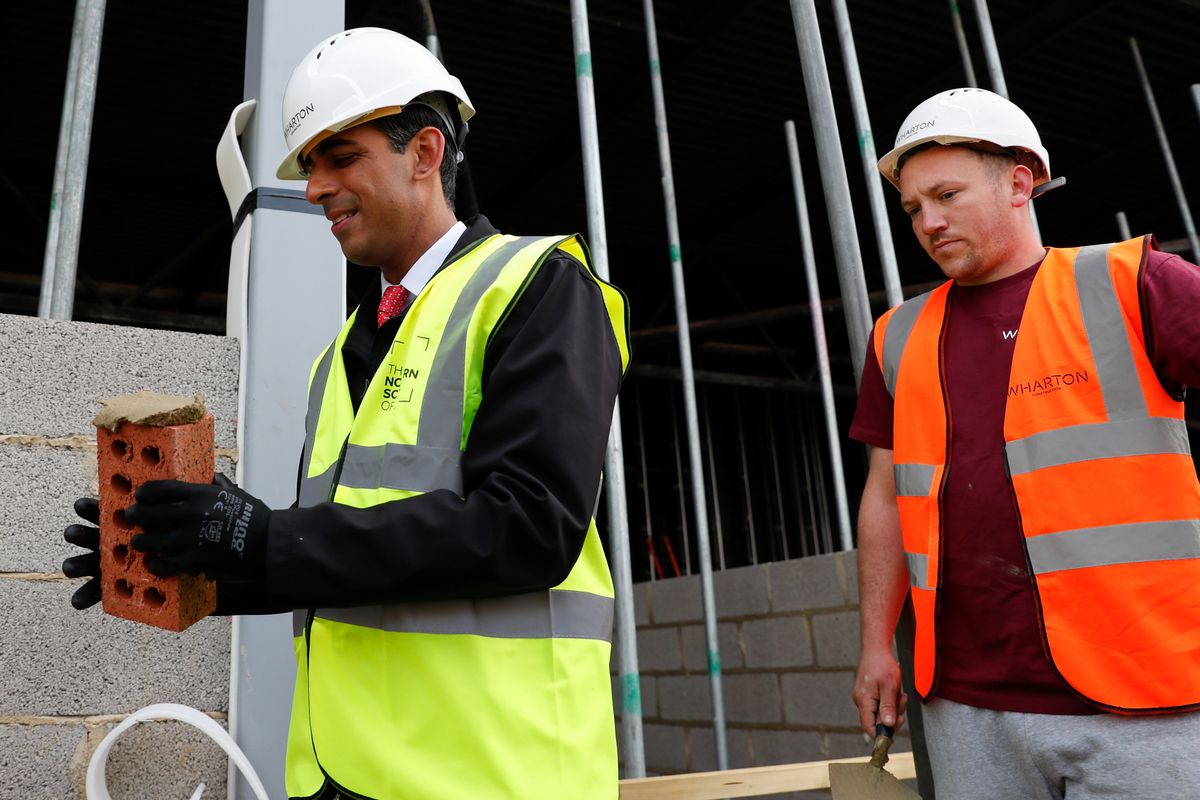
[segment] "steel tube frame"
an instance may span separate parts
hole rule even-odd
[[[1197,108],[1198,115],[1200,112],[1200,84],[1193,84],[1191,87],[1194,102]]]
[[[816,140],[822,183],[831,225],[841,293],[844,300],[848,332],[856,383],[860,381],[865,359],[868,335],[872,321],[845,164],[842,156],[839,134],[814,0],[790,0],[811,121]]]
[[[957,43],[963,63],[967,86],[975,89],[978,85],[962,20],[961,14],[957,0],[948,0]]]
[[[709,534],[707,505],[703,482],[703,471],[690,334],[670,146],[653,0],[643,1],[659,158],[668,237],[668,246],[678,334],[690,468],[707,651],[717,766],[719,770],[728,769],[728,760],[723,693]],[[686,532],[686,513],[683,526]]]
[[[1178,204],[1192,252],[1192,261],[1200,260],[1200,244],[1191,212],[1189,207],[1166,133],[1136,39],[1130,38],[1130,44],[1136,66],[1143,88],[1173,189]]]
[[[89,0],[77,0],[73,23],[60,121],[60,126],[43,261],[43,273],[39,296],[38,315],[41,319],[50,317],[61,220],[61,204],[69,155],[73,115],[84,23]]]
[[[606,495],[610,530],[610,542],[616,605],[615,609],[621,694],[621,736],[626,777],[636,778],[645,777],[645,762],[640,680],[638,671],[626,491],[619,399],[615,405],[605,459]],[[590,250],[594,267],[601,278],[608,281],[609,273],[597,123],[586,0],[571,0],[571,15]]]
[[[986,0],[974,0],[975,8],[987,65],[994,91],[1005,98],[1010,99],[1003,71]],[[1034,230],[1040,241],[1041,237],[1039,221],[1032,200],[1028,204],[1030,217]]]
[[[903,298],[891,230],[883,194],[882,177],[877,167],[878,161],[846,0],[832,0],[833,8],[857,131],[857,137],[877,243],[887,299],[889,307],[894,307],[903,302]]]
[[[86,6],[80,37],[78,62],[76,66],[68,148],[65,161],[65,172],[60,198],[62,207],[57,236],[52,286],[48,312],[50,318],[64,320],[72,319],[78,257],[94,107],[106,0],[85,0]]]
[[[1120,211],[1116,213],[1116,221],[1121,239],[1123,241],[1129,240],[1132,236],[1127,217],[1124,211]]]
[[[846,177],[846,162],[842,159],[837,117],[833,107],[833,90],[829,88],[829,74],[821,44],[821,29],[817,22],[817,11],[813,0],[792,0],[792,23],[796,28],[796,40],[804,75],[804,94],[808,96],[810,117],[817,144],[817,160],[821,168],[821,183],[829,212],[829,224],[833,231],[834,258],[838,263],[838,279],[846,308],[846,328],[850,336],[850,354],[854,364],[854,385],[863,379],[863,364],[866,359],[866,338],[871,329],[871,307],[866,292],[866,279],[863,274],[863,256],[858,247],[858,230],[854,224],[854,208],[850,202],[850,181]]]
[[[789,120],[784,123],[792,175],[800,233],[804,266],[811,310],[811,317],[820,375],[827,433],[835,476],[834,483],[841,549],[850,551],[853,547],[836,410],[833,394],[831,373],[812,238],[795,126],[793,121]]]

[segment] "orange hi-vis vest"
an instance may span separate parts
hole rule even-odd
[[[1116,244],[1050,250],[1031,284],[1016,340],[1004,418],[1005,457],[1038,608],[1044,646],[1052,665],[1081,698],[1109,712],[1140,713],[1200,709],[1200,486],[1190,454],[1182,404],[1164,390],[1146,353],[1138,279],[1153,239],[1147,236]],[[878,321],[872,345],[894,402],[894,469],[898,507],[916,617],[914,660],[916,690],[927,700],[937,686],[937,613],[942,534],[941,501],[948,471],[952,429],[942,356],[942,340],[951,306],[949,282],[890,311]]]

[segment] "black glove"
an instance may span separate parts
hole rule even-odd
[[[149,553],[147,567],[154,575],[165,576],[187,572],[196,576],[203,571],[210,580],[248,582],[259,580],[265,576],[268,519],[271,511],[264,503],[240,489],[219,473],[212,484],[199,484],[168,480],[147,482],[135,492],[136,504],[126,510],[125,517],[128,522],[141,527],[145,533],[134,536],[131,541],[133,548]]]
[[[71,600],[73,607],[81,610],[91,607],[101,600],[100,562],[99,547],[99,529],[93,525],[99,525],[99,504],[96,498],[85,497],[75,500],[74,507],[75,513],[93,526],[74,524],[67,527],[64,532],[64,538],[67,542],[87,549],[92,552],[67,558],[63,561],[62,570],[67,578],[91,577],[91,579],[73,593]]]

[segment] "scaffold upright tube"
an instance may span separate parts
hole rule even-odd
[[[638,778],[646,776],[640,685],[637,656],[631,568],[629,532],[619,400],[615,407],[605,459],[606,494],[614,585],[621,709],[621,740],[626,778]],[[588,241],[594,267],[601,278],[607,281],[609,277],[597,124],[586,0],[571,0],[571,13],[588,223]]]

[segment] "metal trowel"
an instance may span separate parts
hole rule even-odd
[[[921,800],[920,796],[905,786],[891,774],[882,768],[888,762],[888,752],[892,744],[894,728],[880,724],[876,726],[876,736],[870,761],[866,763],[833,763],[829,765],[830,788],[833,800]]]

